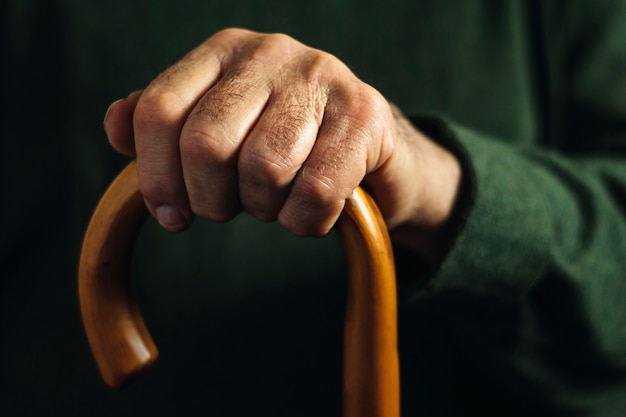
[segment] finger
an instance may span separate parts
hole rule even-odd
[[[238,187],[237,158],[242,144],[255,124],[266,105],[270,92],[267,86],[265,70],[257,64],[251,64],[238,68],[234,68],[223,76],[202,98],[189,116],[182,130],[180,146],[184,180],[192,211],[197,215],[216,222],[225,222],[240,212],[240,206]]]
[[[317,84],[297,82],[292,85],[287,86],[271,97],[263,114],[243,145],[238,161],[239,183],[239,193],[243,209],[261,221],[274,221],[286,198],[290,185],[313,147],[321,124],[326,100],[326,92]]]
[[[389,107],[382,97],[370,87],[359,81],[334,87],[332,96],[329,100],[316,143],[309,156],[297,175],[286,201],[278,216],[278,221],[289,230],[300,236],[323,236],[332,228],[344,207],[345,201],[368,173],[378,168],[383,161],[381,154],[382,145],[387,141],[385,129],[385,117],[381,118]]]
[[[129,156],[135,156],[135,150],[133,126],[133,113],[142,91],[132,92],[128,97],[116,101],[110,105],[106,113],[103,124],[105,131],[110,142],[114,149],[123,154]]]
[[[145,90],[137,103],[133,120],[139,187],[149,209],[163,227],[171,231],[182,231],[190,222],[193,217],[188,200],[180,160],[179,139],[184,121],[199,99],[217,80],[233,47],[233,39],[248,34],[242,31],[219,33],[198,47],[155,79]]]

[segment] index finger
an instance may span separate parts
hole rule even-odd
[[[233,29],[220,32],[207,40],[161,74],[145,89],[136,106],[133,119],[139,187],[149,209],[163,227],[171,231],[182,231],[190,222],[193,216],[189,204],[184,182],[180,158],[179,139],[182,128],[187,116],[207,90],[216,83],[224,69],[228,64],[227,59],[232,56],[236,40],[249,36],[251,32]]]

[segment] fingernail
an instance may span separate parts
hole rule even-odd
[[[111,110],[114,105],[126,99],[123,98],[121,99],[119,99],[110,104],[106,111],[103,121],[103,124],[105,124],[107,120]]]
[[[186,222],[185,218],[180,211],[173,207],[168,205],[163,205],[156,208],[155,213],[158,221],[161,226],[170,231],[175,232],[182,231],[186,226]]]

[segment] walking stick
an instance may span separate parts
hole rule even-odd
[[[399,372],[398,368],[395,275],[392,250],[386,228],[376,204],[362,189],[358,188],[348,200],[336,227],[345,251],[349,269],[349,289],[345,322],[343,379],[343,417],[399,417]],[[139,310],[130,293],[130,265],[132,249],[142,224],[148,213],[138,189],[135,163],[131,162],[115,179],[103,196],[93,215],[85,235],[80,260],[78,282],[81,311],[85,329],[91,349],[103,379],[107,385],[115,389],[150,368],[158,358],[158,351],[149,333]]]

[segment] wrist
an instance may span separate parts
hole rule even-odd
[[[408,180],[408,195],[412,201],[405,206],[410,208],[401,216],[388,224],[393,242],[420,255],[423,260],[432,265],[437,264],[445,254],[457,232],[454,219],[463,175],[461,165],[456,155],[419,130],[396,109],[392,106],[394,117],[402,143],[408,148],[398,153],[407,159],[406,164],[412,167],[413,173]]]

